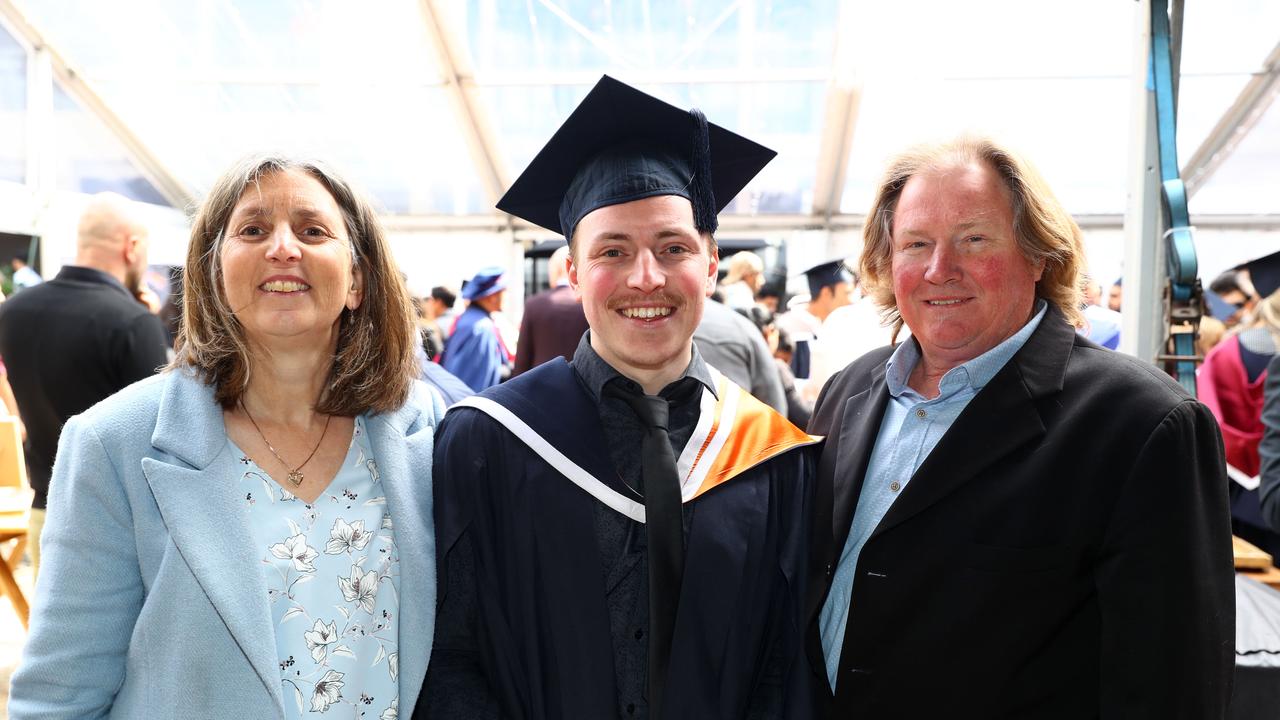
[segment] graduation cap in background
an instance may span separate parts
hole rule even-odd
[[[1235,268],[1239,270],[1248,270],[1251,282],[1260,299],[1265,299],[1280,288],[1280,252],[1276,252],[1247,262]]]
[[[822,288],[834,286],[844,282],[853,283],[854,276],[847,266],[845,260],[841,258],[822,262],[805,270],[800,273],[806,276],[810,292],[811,298],[817,298]]]
[[[578,222],[595,209],[655,196],[674,195],[688,199],[692,204],[698,231],[714,232],[717,226],[716,216],[777,153],[761,145],[706,121],[700,112],[682,110],[606,75],[597,83],[497,203],[497,208],[571,239]]]

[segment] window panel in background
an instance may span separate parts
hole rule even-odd
[[[387,0],[371,4],[326,0],[307,2],[234,2],[230,0],[160,0],[148,4],[148,23],[137,23],[132,14],[92,0],[34,4],[28,12],[113,109],[173,173],[201,193],[238,158],[252,152],[279,152],[328,160],[364,188],[390,213],[461,214],[488,212],[490,208],[450,97],[444,91],[435,51],[416,0]]]
[[[27,68],[27,57],[25,49],[0,26],[0,180],[22,183],[26,178]]]

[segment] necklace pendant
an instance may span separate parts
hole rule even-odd
[[[287,480],[295,487],[300,486],[304,479],[304,474],[297,470],[293,470],[287,476]]]

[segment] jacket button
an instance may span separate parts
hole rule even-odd
[[[828,562],[825,567],[825,573],[827,577],[831,577],[834,571],[833,564]]]

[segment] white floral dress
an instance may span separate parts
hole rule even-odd
[[[250,524],[261,559],[274,625],[287,718],[313,717],[326,712],[330,717],[398,720],[398,607],[399,561],[392,525],[378,471],[368,445],[363,417],[357,417],[347,456],[332,483],[314,503],[308,505],[281,487],[234,444],[230,445],[244,468],[241,480],[244,502],[249,506]]]

